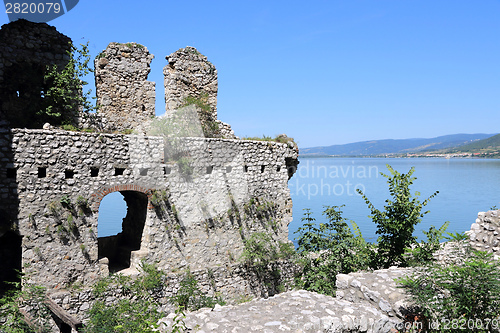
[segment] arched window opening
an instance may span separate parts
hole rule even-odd
[[[99,209],[98,226],[98,252],[99,258],[108,258],[109,262],[109,269],[110,273],[116,272],[130,267],[131,256],[131,252],[140,249],[142,236],[147,213],[148,198],[144,193],[133,191],[122,191],[109,194],[102,199]]]

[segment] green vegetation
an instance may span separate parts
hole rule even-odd
[[[188,106],[193,105],[197,108],[198,112],[199,122],[200,122],[204,137],[210,138],[221,137],[219,126],[214,117],[212,113],[212,108],[208,102],[208,94],[203,94],[198,97],[192,96],[188,96],[184,99],[183,104],[178,108],[183,108]]]
[[[201,308],[208,307],[213,308],[217,304],[221,305],[225,305],[225,303],[222,299],[220,295],[210,296],[206,295],[202,293],[198,286],[198,282],[192,273],[188,270],[183,278],[180,282],[180,287],[176,294],[171,298],[171,302],[179,308],[183,310],[188,310],[193,311],[197,310]]]
[[[4,296],[0,298],[0,319],[5,320],[2,324],[1,331],[7,333],[19,333],[34,332],[47,333],[52,331],[46,319],[50,317],[49,310],[43,301],[45,297],[46,292],[45,288],[34,286],[30,284],[24,283],[22,291],[20,283],[14,283],[13,289],[7,292]],[[23,312],[28,315],[31,319],[30,325],[27,324]]]
[[[423,207],[425,207],[431,199],[439,193],[438,190],[421,203],[418,198],[420,193],[416,191],[413,197],[410,191],[410,187],[417,178],[412,176],[414,170],[413,166],[407,174],[394,170],[391,166],[387,165],[390,175],[382,174],[387,180],[392,198],[387,200],[383,210],[377,209],[363,193],[358,189],[357,191],[364,199],[371,211],[371,217],[373,221],[377,226],[378,242],[377,255],[373,258],[377,261],[374,265],[386,268],[403,263],[403,256],[405,249],[409,247],[416,242],[416,238],[413,234],[415,227],[421,220],[421,219],[428,211],[422,212]]]
[[[262,137],[244,137],[241,139],[246,140],[260,141],[271,142],[286,143],[291,142],[295,145],[296,145],[294,139],[285,135],[281,134],[282,135],[278,135],[273,138],[270,136],[263,135]]]
[[[498,309],[500,308],[500,262],[493,259],[491,254],[485,252],[473,250],[469,248],[458,263],[425,265],[410,276],[401,278],[398,282],[400,286],[406,290],[417,307],[416,311],[426,328],[430,322],[433,327],[432,332],[461,332],[460,327],[467,328],[467,331],[480,332],[492,332],[492,328],[499,327],[493,323],[500,320]]]
[[[346,273],[368,268],[370,249],[369,244],[365,242],[359,230],[353,221],[351,221],[357,235],[353,234],[342,214],[341,207],[328,205],[323,213],[327,218],[328,222],[316,225],[315,219],[311,217],[311,212],[307,208],[302,219],[305,223],[297,231],[298,252],[301,256],[299,262],[303,268],[301,274],[296,280],[297,285],[304,289],[330,295],[335,295],[335,278],[338,273]]]
[[[287,242],[288,243],[281,242],[275,243],[272,239],[270,235],[264,232],[256,232],[251,234],[251,236],[244,240],[244,249],[242,254],[240,260],[250,266],[265,267],[271,262],[280,259],[288,259],[292,257],[295,252],[291,243]]]
[[[371,218],[377,226],[378,242],[374,244],[366,242],[356,224],[352,220],[349,227],[346,219],[342,215],[342,206],[326,206],[323,213],[327,221],[318,225],[312,216],[310,210],[306,210],[303,218],[304,224],[297,231],[298,252],[300,256],[299,262],[303,268],[301,275],[297,279],[297,283],[301,288],[331,295],[335,293],[335,276],[339,273],[349,273],[357,270],[386,268],[395,265],[403,266],[416,265],[432,261],[434,252],[439,248],[439,243],[448,225],[448,221],[438,229],[432,226],[426,233],[427,242],[416,243],[416,237],[412,235],[416,226],[427,212],[422,212],[423,207],[439,192],[436,192],[423,202],[418,199],[418,192],[413,196],[410,192],[410,187],[416,178],[412,176],[414,169],[405,174],[396,171],[387,165],[390,175],[382,174],[387,180],[392,198],[387,200],[383,211],[376,208],[363,193],[359,192],[371,210]]]
[[[90,101],[90,97],[91,91],[82,92],[82,87],[88,84],[82,77],[94,71],[89,66],[90,56],[88,44],[81,44],[79,49],[72,44],[69,54],[69,60],[65,67],[60,69],[55,65],[48,67],[44,77],[45,84],[47,88],[44,92],[44,107],[38,112],[37,116],[44,121],[56,125],[69,125],[74,124],[75,117],[78,115],[78,109],[81,108],[85,113],[98,109],[92,105]]]

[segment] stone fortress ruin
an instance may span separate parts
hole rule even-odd
[[[266,232],[276,241],[288,242],[288,225],[292,218],[292,204],[287,184],[297,165],[298,149],[293,142],[264,142],[237,139],[230,127],[217,119],[217,69],[193,47],[182,48],[167,57],[168,63],[164,70],[167,113],[155,118],[155,84],[146,80],[153,57],[145,47],[136,43],[111,43],[95,60],[95,72],[97,103],[101,106],[97,114],[83,115],[76,120],[86,131],[68,131],[48,125],[38,113],[44,102],[44,69],[55,64],[61,68],[67,63],[70,39],[46,24],[19,20],[2,26],[0,35],[0,281],[16,281],[16,270],[21,271],[30,283],[46,287],[51,291],[63,290],[74,284],[89,286],[111,272],[135,275],[142,260],[157,264],[158,268],[170,273],[190,269],[194,272],[210,269],[218,278],[218,289],[228,295],[242,289],[249,293],[258,291],[238,268],[245,238],[258,231]],[[127,205],[127,214],[122,223],[122,231],[115,236],[101,237],[97,236],[99,207],[103,197],[112,192],[121,192]]]
[[[169,296],[178,289],[179,274],[189,268],[206,291],[219,292],[228,300],[240,295],[268,296],[277,293],[276,285],[285,285],[293,279],[294,265],[283,261],[277,281],[263,281],[238,262],[246,239],[257,232],[265,232],[275,243],[288,241],[288,225],[292,218],[292,204],[287,182],[294,174],[298,161],[298,147],[284,136],[281,143],[237,139],[229,125],[217,120],[217,69],[193,47],[182,48],[166,57],[168,63],[164,70],[166,113],[160,117],[155,117],[155,83],[147,81],[153,57],[145,46],[135,43],[112,43],[95,58],[96,95],[99,113],[82,115],[73,120],[83,131],[62,130],[38,113],[46,105],[44,69],[55,64],[59,69],[67,64],[70,39],[48,25],[19,20],[2,26],[0,33],[0,281],[18,281],[17,271],[22,271],[27,282],[46,287],[50,298],[78,320],[83,319],[92,301],[89,290],[69,291],[73,285],[89,286],[113,272],[138,275],[141,262],[154,263],[168,274]],[[338,300],[325,299],[320,301],[339,307],[346,316],[363,311],[373,316],[387,316],[387,324],[399,317],[399,296],[392,298],[396,290],[390,277],[403,271],[382,271],[371,274],[355,273],[337,278]],[[122,231],[115,236],[97,237],[100,201],[112,192],[121,192],[127,205],[127,213],[121,225]],[[480,214],[470,233],[471,242],[474,247],[499,254],[500,248],[500,210]],[[377,280],[379,290],[366,281]],[[59,324],[73,327],[72,320]],[[0,295],[9,285],[1,284]],[[362,305],[350,307],[354,299]],[[310,296],[303,294],[304,305]]]

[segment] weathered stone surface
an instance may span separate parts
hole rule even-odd
[[[36,114],[44,107],[43,98],[43,91],[45,90],[44,75],[47,66],[56,65],[62,69],[69,59],[69,55],[71,39],[60,33],[53,27],[45,23],[34,23],[21,19],[2,26],[0,30],[0,121],[8,120],[13,127],[41,128],[45,121]]]
[[[103,127],[108,130],[116,130],[121,131],[129,129],[133,129],[140,133],[145,131],[147,124],[155,114],[155,83],[147,81],[147,77],[150,71],[150,64],[154,56],[150,54],[147,48],[138,43],[110,43],[106,49],[95,60],[95,69],[97,104],[101,106],[99,111],[107,121]]]
[[[237,306],[217,306],[213,309],[203,309],[187,314],[184,320],[188,331],[225,333],[234,332],[348,332],[397,332],[396,327],[401,321],[396,318],[389,317],[384,313],[367,303],[354,303],[315,293],[302,290],[285,292],[266,299],[259,299]],[[170,332],[174,322],[175,313],[173,313],[160,321],[160,332]]]
[[[207,102],[210,106],[213,120],[217,119],[217,94],[218,88],[217,71],[214,65],[206,59],[208,58],[201,54],[193,47],[189,46],[183,49],[180,49],[165,58],[169,64],[164,67],[166,112],[168,114],[178,109],[185,102],[185,98],[189,96],[198,97],[205,95],[207,96]]]
[[[500,259],[500,210],[493,210],[495,211],[479,212],[476,221],[471,225],[471,229],[468,233],[470,242],[473,248],[491,253],[493,253],[494,259]]]

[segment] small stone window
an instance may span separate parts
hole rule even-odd
[[[115,170],[115,176],[119,176],[124,174],[125,168],[120,168],[116,167]]]
[[[164,174],[167,175],[171,173],[172,169],[171,167],[164,167]]]
[[[248,172],[248,167],[246,164],[243,169],[244,169],[244,172]]]
[[[206,169],[206,173],[208,174],[212,174],[214,167],[212,166],[208,166]]]
[[[65,179],[72,179],[74,176],[74,171],[72,170],[65,170]]]
[[[8,178],[15,179],[16,177],[16,169],[14,168],[7,168],[6,171],[6,177]]]
[[[99,173],[99,168],[95,167],[92,167],[90,171],[91,171],[91,177],[98,177]]]
[[[232,166],[227,166],[226,169],[226,173],[231,173],[232,169]]]
[[[276,169],[277,172],[280,172],[281,168],[281,167],[279,164]]]
[[[44,178],[46,177],[46,173],[47,169],[46,167],[38,167],[38,178]]]
[[[261,173],[264,173],[265,169],[265,165],[262,165],[261,168]]]
[[[148,172],[149,169],[147,168],[142,168],[144,169],[140,169],[140,175],[143,176],[147,176]]]

